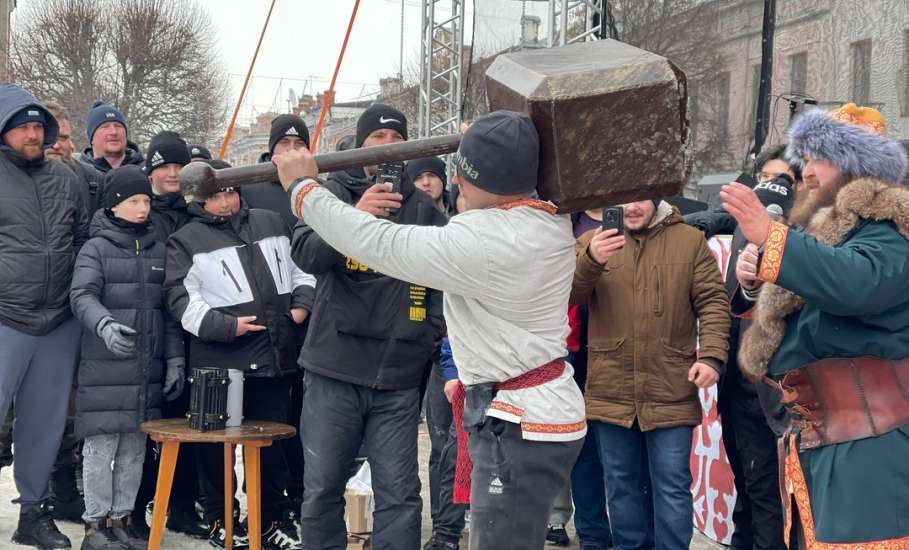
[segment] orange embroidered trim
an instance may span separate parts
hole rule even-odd
[[[804,533],[807,550],[904,550],[909,549],[909,536],[896,539],[891,539],[858,543],[825,543],[817,540],[807,484],[805,480],[798,456],[798,446],[794,435],[791,435],[789,445],[789,450],[785,460],[785,472],[788,483],[788,490],[795,500]],[[786,524],[789,525],[791,521],[791,514],[787,514]]]
[[[778,222],[772,222],[764,245],[764,252],[758,272],[758,279],[765,282],[774,283],[778,276],[781,268],[785,245],[789,229],[788,225]]]
[[[523,416],[525,412],[523,408],[500,401],[495,400],[490,403],[489,408],[497,410],[511,414],[519,417]]]
[[[549,202],[536,199],[529,199],[525,198],[523,199],[519,199],[496,206],[497,209],[508,210],[523,206],[545,211],[553,215],[557,213],[557,206]]]
[[[569,424],[558,424],[538,423],[522,422],[521,426],[524,431],[542,433],[553,433],[557,434],[572,433],[582,431],[586,426],[586,419],[578,422]]]
[[[321,187],[320,183],[314,180],[310,180],[309,183],[304,184],[297,194],[295,201],[293,210],[296,217],[301,219],[303,218],[302,207],[303,202],[307,194],[317,187]]]

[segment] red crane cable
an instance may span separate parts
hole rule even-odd
[[[323,127],[325,118],[329,108],[333,102],[334,91],[335,85],[353,26],[360,2],[360,0],[356,0],[352,12],[344,39],[328,91],[325,94],[318,123],[311,141],[311,150],[315,152],[317,143]]]
[[[242,103],[244,99],[248,84],[271,16],[276,0],[272,0],[267,16],[258,40],[256,48],[247,73],[230,122],[220,148],[219,159],[223,160],[230,140],[232,136],[234,126]]]

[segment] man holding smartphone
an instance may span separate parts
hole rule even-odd
[[[623,228],[595,229],[578,239],[576,270],[572,286],[571,303],[589,304],[588,370],[585,399],[590,430],[595,433],[605,474],[613,541],[616,548],[637,548],[650,544],[649,509],[654,510],[654,545],[659,548],[688,548],[692,535],[691,475],[689,465],[693,427],[702,421],[697,391],[715,384],[727,358],[729,325],[728,301],[718,267],[701,232],[683,223],[680,212],[664,201],[646,200],[623,205]],[[649,466],[651,493],[640,490],[647,482],[642,463]],[[606,209],[603,224],[620,216]]]
[[[292,245],[295,262],[318,279],[309,330],[298,363],[305,371],[301,429],[306,465],[304,471],[304,499],[301,515],[304,548],[342,548],[346,546],[343,491],[362,442],[369,458],[376,501],[373,535],[373,546],[418,549],[420,541],[421,506],[417,448],[421,385],[443,334],[442,299],[439,291],[390,276],[365,256],[341,252],[316,233],[306,220],[296,226]],[[375,188],[386,190],[390,183],[376,183],[377,174],[386,182],[391,171],[375,166],[331,173],[324,187],[335,197],[374,218],[389,219],[400,225],[442,226],[448,217],[436,207],[433,200],[405,179],[399,188],[401,201],[391,206],[376,198]],[[387,105],[375,104],[364,112],[358,120],[355,147],[369,147],[407,140],[407,120],[403,113]],[[300,148],[274,155],[273,160],[279,166]],[[346,232],[357,229],[338,221]]]

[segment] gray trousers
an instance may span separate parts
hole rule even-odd
[[[574,510],[572,499],[570,481],[557,495],[551,512],[549,518],[549,525],[553,526],[558,525],[564,526],[568,524]]]
[[[41,336],[32,336],[0,324],[0,418],[5,418],[11,405],[15,407],[15,421],[13,431],[15,454],[14,478],[19,494],[18,503],[25,505],[37,505],[47,500],[49,479],[63,436],[82,328],[76,319],[70,318],[48,334]]]
[[[520,425],[489,417],[482,427],[470,434],[469,451],[473,463],[471,497],[471,521],[469,545],[471,550],[536,550],[544,547],[549,515],[556,495],[569,483],[569,475],[583,444],[583,439],[565,442],[546,442],[523,440]]]
[[[146,434],[141,432],[104,434],[85,437],[83,449],[83,476],[85,507],[83,520],[87,523],[100,521],[109,516],[114,519],[121,519],[129,515],[133,509],[141,481],[146,447]]]
[[[420,495],[417,443],[419,416],[419,388],[400,390],[378,390],[343,382],[308,372],[304,379],[304,392],[301,416],[301,434],[306,466],[304,470],[304,498],[301,515],[302,546],[308,550],[345,550],[347,546],[344,516],[344,488],[363,441],[370,465],[375,505],[372,545],[373,550],[418,550],[420,545],[422,501]]]

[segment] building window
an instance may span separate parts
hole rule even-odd
[[[870,40],[865,40],[851,44],[851,63],[852,85],[852,93],[851,100],[858,105],[866,105],[870,103],[871,89],[871,62],[872,44]]]
[[[807,92],[808,69],[808,62],[807,53],[803,52],[789,56],[790,76],[789,91],[793,93],[804,94]]]
[[[715,100],[716,110],[715,114],[716,134],[718,138],[724,139],[728,136],[729,120],[729,106],[730,86],[731,76],[729,72],[723,72],[718,75],[715,88]]]
[[[903,62],[900,77],[901,91],[900,104],[901,116],[909,116],[909,30],[904,31],[904,43]]]
[[[756,124],[756,120],[759,100],[761,73],[761,64],[759,63],[752,66],[751,89],[751,104],[750,113],[747,131],[751,132]]]

